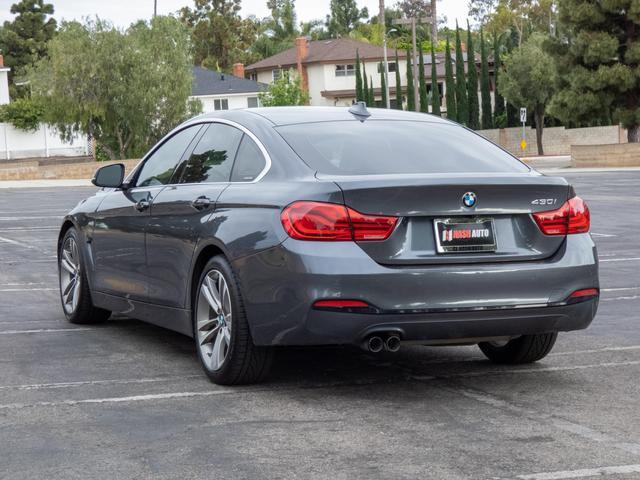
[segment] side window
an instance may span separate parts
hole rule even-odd
[[[229,181],[233,164],[243,133],[239,130],[229,125],[218,123],[212,123],[207,129],[191,154],[189,158],[180,183],[223,182]]]
[[[254,141],[248,135],[244,135],[237,154],[231,178],[231,182],[251,182],[264,170],[266,163],[262,152]]]
[[[141,187],[169,184],[175,169],[189,145],[201,127],[201,125],[196,125],[185,129],[177,133],[158,148],[145,162],[137,179],[136,186]]]

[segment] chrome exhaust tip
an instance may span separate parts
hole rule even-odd
[[[381,337],[377,336],[371,336],[366,343],[367,344],[367,348],[370,352],[374,353],[378,353],[382,351],[385,345],[385,344]]]
[[[398,352],[400,348],[401,344],[401,341],[398,335],[390,335],[386,340],[385,344],[385,348],[390,352]]]

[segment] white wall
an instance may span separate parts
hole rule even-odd
[[[70,142],[63,142],[56,131],[46,126],[42,126],[37,130],[33,132],[29,132],[17,129],[10,124],[0,123],[0,160],[27,158],[59,156],[83,156],[89,154],[89,147],[87,139],[83,137],[76,138]]]
[[[215,99],[227,99],[229,110],[242,109],[248,108],[248,99],[252,97],[257,98],[259,93],[221,95],[201,96],[191,97],[199,99],[202,103],[203,113],[210,113],[215,111]]]
[[[8,84],[8,72],[11,70],[8,68],[0,68],[0,105],[4,105],[10,103],[9,89]]]

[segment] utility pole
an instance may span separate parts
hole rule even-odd
[[[431,23],[431,17],[423,17],[418,19],[414,18],[402,19],[397,19],[393,20],[393,24],[398,25],[411,25],[412,37],[413,56],[412,63],[413,63],[412,68],[414,83],[415,112],[420,112],[419,85],[418,69],[417,48],[416,28],[417,24],[427,24]]]
[[[154,19],[157,15],[157,0],[154,0],[154,12],[153,17]]]
[[[437,9],[437,0],[431,0],[431,6],[430,11],[432,31],[431,35],[432,39],[432,43],[434,44],[434,48],[438,40],[438,32]]]
[[[390,110],[390,91],[389,87],[388,64],[387,41],[387,33],[385,17],[385,7],[384,0],[380,0],[379,3],[380,12],[379,13],[379,23],[382,30],[383,42],[384,60],[383,64],[385,83],[385,88],[386,108]]]

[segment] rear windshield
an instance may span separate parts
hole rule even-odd
[[[498,147],[481,137],[461,127],[450,124],[408,121],[368,120],[363,123],[356,121],[345,121],[310,123],[278,127],[278,131],[303,160],[313,169],[323,174],[336,175],[419,174],[457,173],[473,172],[478,173],[495,173],[529,172],[529,168]]]

